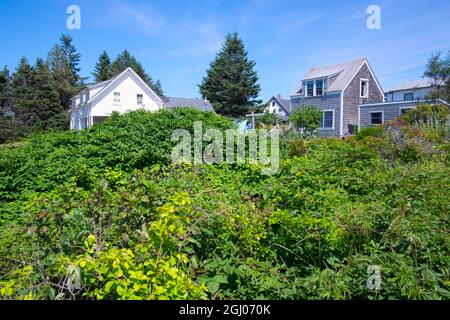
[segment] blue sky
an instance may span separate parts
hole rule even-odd
[[[0,66],[6,65],[11,69],[15,69],[21,56],[26,56],[32,63],[38,57],[46,57],[48,51],[57,42],[60,33],[69,33],[73,36],[76,47],[82,55],[82,74],[89,77],[100,53],[106,49],[113,58],[124,49],[129,49],[142,63],[154,79],[159,78],[167,95],[185,97],[199,97],[198,88],[205,71],[219,49],[226,33],[237,31],[243,39],[249,52],[249,56],[256,61],[262,89],[260,98],[267,99],[279,93],[287,98],[297,86],[300,80],[311,67],[337,63],[366,56],[385,90],[403,81],[418,79],[422,76],[427,60],[433,52],[450,50],[450,0],[423,1],[399,0],[344,1],[260,0],[90,0],[0,0]],[[67,30],[66,25],[66,8],[73,3],[81,8],[81,30]],[[366,26],[367,15],[366,10],[371,3],[381,7],[381,30],[369,30]]]

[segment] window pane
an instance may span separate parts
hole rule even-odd
[[[316,95],[319,96],[323,95],[323,85],[324,81],[322,80],[316,80]]]
[[[139,105],[143,105],[143,95],[141,94],[137,94],[137,104]]]
[[[412,101],[413,99],[413,93],[407,93],[405,94],[404,95],[404,100],[407,101]]]
[[[307,84],[307,94],[308,98],[309,96],[313,96],[314,94],[314,81],[308,81]]]
[[[382,113],[380,112],[375,112],[370,114],[371,116],[371,124],[374,125],[382,124]]]
[[[361,81],[361,97],[367,97],[368,83],[367,81]]]
[[[114,92],[114,101],[115,103],[119,103],[120,101],[120,93],[118,92]]]
[[[333,126],[333,112],[331,111],[327,111],[325,112],[324,113],[324,120],[323,127],[326,128],[332,128]]]

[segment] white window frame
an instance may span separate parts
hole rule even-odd
[[[320,130],[331,130],[329,131],[335,130],[335,110],[333,109],[324,109],[326,110],[322,110],[322,124]],[[332,127],[323,127],[324,124],[325,126],[325,113],[328,112],[332,112],[333,115],[332,120]]]
[[[138,93],[136,95],[137,102],[137,106],[144,106],[144,94]],[[142,97],[141,102],[140,104],[139,101],[139,96],[141,96]]]
[[[120,105],[121,101],[121,96],[120,92],[113,92],[113,104],[116,105]],[[118,100],[116,100],[116,98],[118,95]]]
[[[377,111],[373,110],[375,111],[369,111],[369,126],[383,125],[384,123],[384,111],[382,110],[375,110]],[[370,116],[374,113],[381,113],[382,117],[381,115],[382,120],[381,118],[381,124],[372,124],[372,116]]]
[[[365,99],[369,98],[369,79],[367,79],[361,78],[360,81],[360,87],[359,91],[360,95],[360,98],[364,98]],[[367,83],[366,88],[366,94],[364,97],[362,94],[362,86],[363,82]]]
[[[305,97],[313,97],[315,93],[315,80],[308,80],[306,81],[305,90],[306,88],[305,93]],[[312,82],[313,84],[313,95],[308,95],[308,83],[309,83]]]
[[[305,80],[305,97],[320,97],[325,95],[325,82],[326,78],[317,78],[319,79]],[[322,81],[322,93],[321,95],[317,95],[317,81]],[[312,95],[308,95],[308,82],[313,82],[313,93]]]
[[[411,106],[407,107],[400,107],[399,110],[399,116],[403,115],[402,114],[402,110],[411,110],[416,108],[414,107]]]

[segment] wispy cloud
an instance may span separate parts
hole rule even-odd
[[[107,6],[105,6],[104,12],[101,16],[97,17],[93,23],[98,26],[106,27],[119,28],[135,32],[137,31],[145,35],[150,36],[154,35],[161,31],[165,24],[165,19],[163,15],[153,7],[146,3],[140,4],[131,4],[122,0],[112,0],[114,1],[109,1]]]

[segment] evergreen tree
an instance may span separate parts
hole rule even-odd
[[[248,54],[241,39],[236,33],[226,35],[225,42],[221,50],[211,64],[206,76],[199,87],[200,94],[212,103],[216,112],[226,116],[237,117],[245,115],[262,101],[256,100],[260,91],[257,74],[254,68],[256,63],[247,57]]]
[[[159,79],[158,78],[156,82],[155,82],[153,90],[154,90],[156,94],[160,97],[164,97],[165,96],[164,92],[162,88],[162,86]]]
[[[12,77],[12,85],[11,89],[12,93],[12,108],[15,118],[20,119],[27,128],[31,128],[35,123],[37,119],[36,111],[34,107],[34,102],[33,98],[34,94],[33,89],[33,69],[24,56],[20,62],[15,72]]]
[[[107,52],[103,51],[104,52],[100,55],[97,63],[92,74],[94,77],[96,83],[108,80],[112,77],[111,68],[111,61],[109,56]]]
[[[32,80],[34,96],[33,94],[34,107],[37,117],[34,127],[36,129],[48,130],[49,129],[67,129],[67,122],[65,113],[59,99],[59,94],[53,78],[48,66],[40,57],[36,62],[36,64],[33,70],[33,76]]]
[[[84,79],[79,74],[80,71],[79,64],[81,56],[77,51],[72,43],[72,38],[68,35],[62,35],[60,39],[60,43],[54,46],[49,53],[47,61],[56,84],[59,95],[61,105],[63,106],[64,110],[68,110],[70,106],[72,97],[82,89]]]
[[[0,117],[4,117],[8,115],[10,115],[11,111],[11,99],[10,101],[11,95],[10,89],[11,81],[9,71],[6,66],[0,73]]]
[[[149,74],[147,74],[142,65],[134,56],[132,56],[128,50],[124,50],[114,61],[112,64],[111,69],[113,76],[115,76],[119,74],[129,67],[131,67],[143,80],[148,86],[154,90],[157,95],[161,96],[163,93],[162,88],[157,88],[153,80]]]

